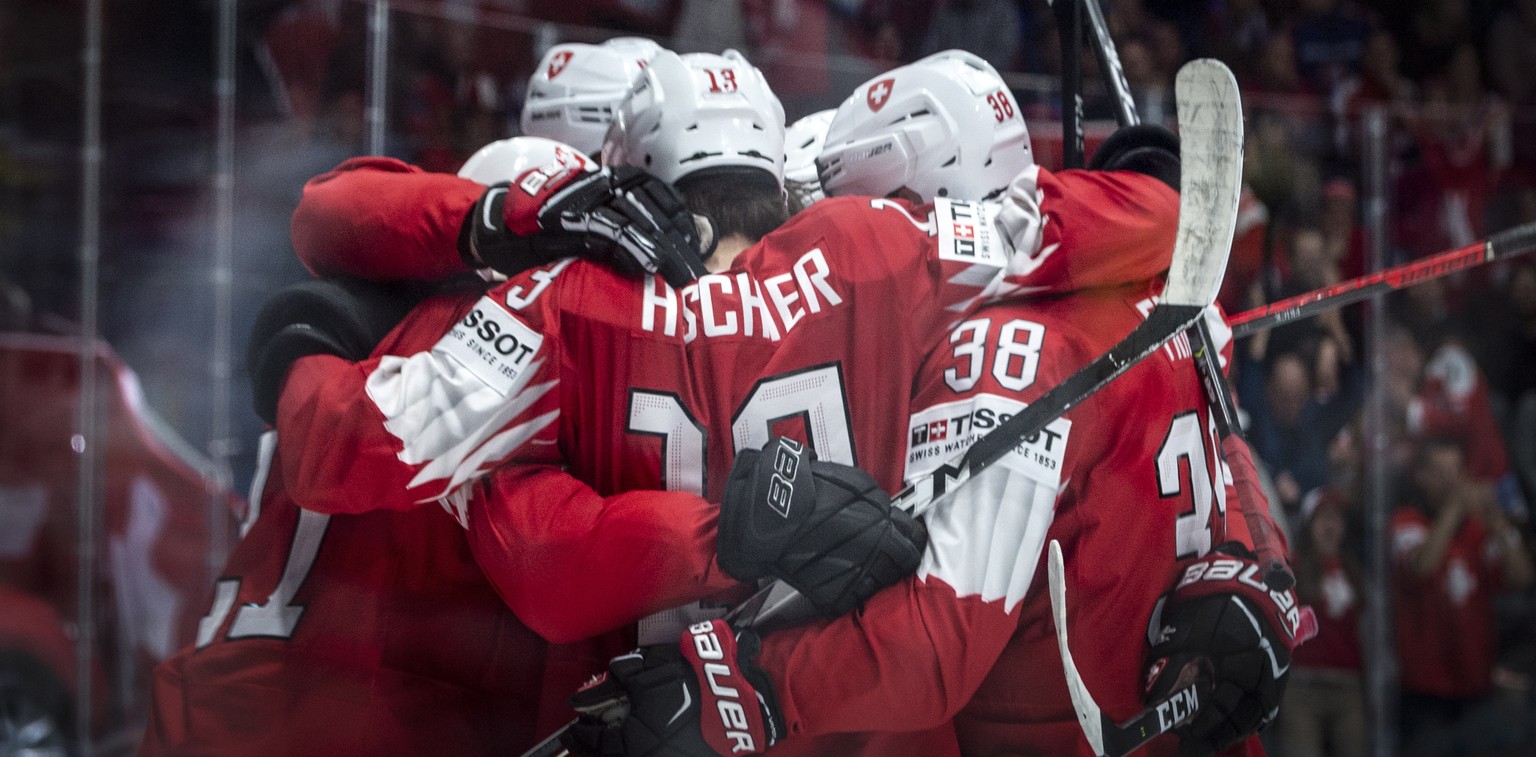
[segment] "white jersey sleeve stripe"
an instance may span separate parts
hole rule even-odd
[[[1052,522],[1058,489],[1044,484],[1003,464],[985,469],[962,490],[926,515],[930,541],[917,574],[921,580],[936,577],[952,587],[958,596],[977,595],[985,602],[1003,600],[1005,612],[1013,609],[1023,599],[1031,583]]]

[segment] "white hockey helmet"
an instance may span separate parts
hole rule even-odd
[[[550,175],[561,173],[564,168],[575,167],[585,171],[596,170],[597,164],[574,147],[561,142],[540,137],[521,136],[492,142],[477,150],[459,169],[458,176],[486,185],[515,180],[531,169],[540,168]]]
[[[622,36],[608,39],[601,44],[602,47],[609,48],[643,62],[642,67],[654,58],[656,54],[665,48],[653,40],[644,37],[630,36]]]
[[[1002,192],[1023,169],[1033,164],[1028,131],[1009,90],[994,68],[976,55],[956,49],[935,54],[875,77],[861,86],[838,107],[816,166],[826,195],[887,196],[905,186],[927,201],[942,197],[981,201]]]
[[[635,165],[672,184],[699,171],[755,169],[765,172],[782,187],[784,158],[784,114],[782,106],[759,70],[733,49],[721,55],[698,53],[681,55],[665,50],[652,59],[630,93],[617,108],[601,153],[604,165]]]
[[[623,99],[655,50],[636,43],[622,42],[614,45],[594,45],[579,43],[564,43],[552,46],[545,54],[530,79],[520,121],[522,134],[549,138],[567,143],[588,154],[595,154],[600,148],[617,103]]]
[[[801,206],[807,206],[825,198],[817,172],[815,161],[823,148],[828,131],[835,113],[835,109],[827,109],[805,116],[786,127],[784,177],[791,190],[798,192]]]

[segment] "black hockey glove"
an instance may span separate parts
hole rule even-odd
[[[1160,600],[1148,627],[1150,650],[1145,692],[1148,703],[1163,698],[1176,689],[1196,681],[1199,706],[1192,719],[1177,729],[1183,755],[1212,755],[1267,727],[1277,715],[1295,647],[1316,633],[1316,620],[1310,607],[1300,607],[1292,591],[1270,591],[1263,582],[1263,572],[1254,555],[1239,543],[1227,542],[1185,568],[1171,591]]]
[[[706,757],[763,752],[782,736],[782,719],[768,676],[753,663],[761,645],[757,636],[748,630],[736,635],[722,619],[698,623],[685,630],[679,646],[663,645],[648,647],[611,660],[608,673],[593,680],[571,697],[571,704],[581,715],[560,740],[574,755],[650,757]]]
[[[640,169],[626,166],[588,171],[579,166],[565,166],[558,169],[533,169],[515,181],[491,186],[470,211],[461,229],[459,244],[461,256],[474,269],[489,267],[508,276],[566,257],[583,257],[611,266],[624,273],[657,273],[674,286],[684,286],[705,272],[697,227],[682,198],[671,186]]]
[[[306,355],[329,354],[353,361],[366,359],[381,339],[398,324],[422,296],[409,284],[379,284],[350,279],[337,278],[301,282],[274,293],[264,304],[253,325],[246,356],[247,371],[252,384],[254,411],[269,424],[275,423],[278,398],[293,362]]]
[[[1180,189],[1180,139],[1170,130],[1156,124],[1139,124],[1120,129],[1109,136],[1094,153],[1088,165],[1091,170],[1124,170],[1145,174],[1164,182],[1176,191]]]
[[[792,440],[774,436],[762,450],[741,450],[733,466],[722,499],[717,549],[721,567],[732,576],[746,582],[773,575],[797,589],[824,615],[837,616],[852,610],[877,591],[910,575],[918,566],[928,536],[922,524],[891,505],[889,497],[868,473],[854,467],[819,461],[811,449]]]

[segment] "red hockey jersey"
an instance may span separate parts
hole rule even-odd
[[[761,664],[769,671],[791,735],[928,726],[953,720],[964,754],[1091,754],[1067,693],[1041,568],[1047,541],[1060,539],[1066,560],[1070,633],[1083,679],[1107,715],[1122,720],[1141,710],[1148,618],[1181,564],[1247,529],[1228,529],[1228,475],[1217,454],[1218,442],[1187,341],[1181,336],[1020,446],[926,516],[931,541],[917,575],[871,599],[860,612],[825,623],[765,636]],[[909,480],[929,472],[1103,352],[1134,328],[1151,308],[1150,284],[985,307],[965,318],[924,364],[905,440],[905,475]],[[1166,736],[1150,744],[1152,754],[1177,754],[1176,740]],[[1242,748],[1260,751],[1256,738]]]
[[[139,754],[298,755],[426,754],[485,755],[515,753],[532,745],[560,717],[558,698],[543,703],[548,720],[537,723],[544,683],[559,659],[505,607],[472,560],[460,527],[435,508],[336,517],[303,509],[277,464],[258,472],[257,491],[240,540],[215,588],[212,607],[199,625],[196,642],[156,667],[152,688],[150,720]],[[270,460],[273,443],[270,433],[263,440],[264,459]],[[579,682],[579,671],[572,669],[563,680]]]

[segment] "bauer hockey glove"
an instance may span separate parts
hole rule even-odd
[[[682,197],[668,184],[635,167],[598,168],[583,156],[576,156],[586,163],[566,162],[553,167],[531,169],[510,183],[492,185],[471,209],[460,231],[459,252],[472,269],[491,268],[507,276],[566,257],[582,257],[602,263],[627,274],[655,273],[679,288],[705,273],[698,231]]]
[[[908,576],[917,569],[927,538],[926,529],[904,511],[892,507],[890,498],[870,475],[858,468],[819,461],[812,449],[790,439],[774,436],[762,450],[742,450],[738,454],[725,487],[719,522],[717,550],[721,567],[732,576],[746,582],[769,576],[780,578],[805,596],[821,614],[836,616],[852,610],[876,592]]]
[[[653,757],[708,757],[765,752],[782,734],[782,718],[767,674],[753,663],[761,646],[757,635],[748,630],[736,635],[723,619],[692,624],[682,635],[679,646],[662,645],[647,647],[611,660],[608,673],[593,680],[571,697],[570,703],[581,715],[560,740],[574,755]]]
[[[1184,568],[1172,590],[1159,601],[1148,628],[1150,650],[1145,693],[1148,702],[1161,700],[1180,687],[1197,682],[1198,708],[1190,721],[1177,728],[1183,755],[1210,754],[1228,748],[1269,725],[1277,715],[1295,647],[1316,633],[1316,620],[1310,607],[1299,606],[1293,591],[1270,591],[1263,581],[1263,570],[1249,550],[1238,542],[1227,542]]]

